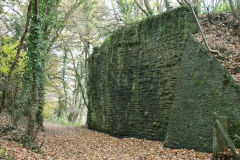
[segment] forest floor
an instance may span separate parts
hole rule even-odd
[[[4,149],[6,155],[11,155],[13,158],[18,160],[22,159],[26,160],[45,159],[53,160],[51,159],[62,160],[79,160],[83,159],[90,160],[90,159],[95,160],[128,160],[132,159],[141,160],[186,160],[203,160],[211,159],[211,154],[207,153],[196,152],[192,150],[180,149],[173,149],[163,148],[163,143],[158,141],[153,141],[141,139],[131,138],[123,138],[121,139],[105,134],[79,127],[60,124],[53,122],[44,122],[45,132],[40,132],[38,139],[40,144],[42,144],[41,153],[35,153],[25,147],[24,146],[13,141],[7,141],[0,137],[0,148]]]
[[[212,50],[213,49],[218,50],[222,56],[214,55],[225,67],[231,74],[236,83],[240,84],[240,31],[239,33],[238,27],[235,20],[230,12],[225,12],[227,13],[217,13],[208,15],[208,14],[201,15],[199,18],[202,27],[207,40]],[[202,37],[200,33],[199,33],[195,35],[198,40],[203,42]]]

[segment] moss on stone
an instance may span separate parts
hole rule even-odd
[[[88,94],[89,102],[88,125],[90,129],[95,129],[119,136],[131,136],[156,140],[165,140],[165,146],[173,148],[184,148],[193,149],[201,151],[211,151],[212,135],[212,113],[216,111],[221,115],[228,115],[236,119],[240,114],[240,101],[239,88],[225,70],[218,60],[209,54],[206,49],[190,35],[199,31],[191,11],[185,6],[162,14],[149,18],[141,22],[120,29],[114,32],[103,44],[100,48],[95,48],[92,55],[88,58],[89,70]]]

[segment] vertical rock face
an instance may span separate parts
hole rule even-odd
[[[191,11],[184,6],[158,16],[153,17],[131,26],[118,30],[107,39],[100,48],[96,48],[91,56],[88,60],[89,73],[88,94],[89,98],[88,119],[88,128],[94,129],[120,136],[130,136],[158,140],[165,140],[165,146],[175,148],[185,148],[194,149],[202,151],[210,151],[212,140],[212,112],[226,113],[237,117],[240,107],[239,92],[228,77],[220,63],[205,50],[203,50],[201,45],[192,38],[191,34],[196,33],[198,29]]]
[[[200,151],[212,151],[213,127],[213,112],[217,112],[221,115],[229,116],[233,119],[240,119],[240,95],[239,88],[233,81],[229,74],[225,72],[224,68],[218,60],[209,54],[206,50],[202,49],[198,42],[197,42],[190,36],[185,46],[185,52],[182,57],[179,69],[179,76],[177,82],[175,95],[169,117],[169,122],[166,140],[165,141],[165,146],[173,148],[183,148],[194,149]]]

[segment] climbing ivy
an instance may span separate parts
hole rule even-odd
[[[28,60],[27,64],[25,68],[25,72],[24,81],[25,79],[24,87],[29,90],[30,94],[28,100],[28,115],[29,121],[27,134],[31,137],[30,141],[33,143],[35,141],[36,135],[38,131],[42,126],[43,118],[42,114],[43,112],[44,99],[45,91],[45,80],[46,78],[45,65],[47,58],[47,51],[46,49],[50,42],[49,40],[51,28],[55,25],[57,14],[56,10],[59,2],[54,0],[47,1],[43,0],[38,0],[40,1],[34,0],[31,7],[32,13],[30,27],[29,35],[27,39],[28,52],[27,53]]]

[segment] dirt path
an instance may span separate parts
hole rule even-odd
[[[192,150],[177,149],[171,149],[163,148],[163,143],[161,142],[132,138],[125,138],[121,139],[102,133],[78,127],[60,124],[52,122],[44,122],[45,132],[40,132],[38,138],[40,144],[42,144],[41,151],[42,154],[38,154],[33,152],[29,149],[20,144],[13,141],[8,141],[0,137],[0,151],[4,150],[5,154],[5,159],[12,157],[16,160],[85,160],[206,160],[211,159],[211,154],[196,152]],[[6,117],[0,115],[1,124],[5,123]]]
[[[87,159],[85,160],[91,159],[96,160],[100,159],[111,160],[111,159],[118,160],[127,160],[132,159],[143,160],[147,159],[170,160],[177,159],[175,160],[200,159],[211,159],[211,155],[206,153],[202,153],[186,150],[176,150],[163,148],[162,142],[159,142],[146,140],[131,138],[125,138],[121,139],[107,135],[108,134],[101,133],[94,131],[89,130],[85,128],[81,128],[72,126],[63,125],[51,122],[45,122],[44,124],[46,131],[42,133],[40,133],[39,138],[42,143],[43,141],[42,151],[46,159],[60,159],[64,160],[69,159],[74,160]]]

